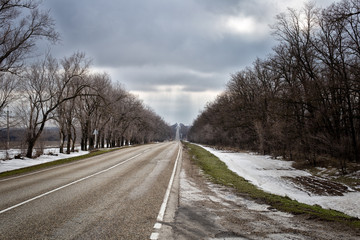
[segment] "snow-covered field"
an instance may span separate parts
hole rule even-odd
[[[44,150],[44,155],[41,156],[35,159],[31,159],[27,158],[22,159],[0,160],[0,172],[4,172],[7,171],[26,167],[34,165],[36,165],[48,162],[66,158],[73,157],[86,154],[90,152],[86,151],[80,151],[69,154],[60,154],[59,152],[59,148],[50,148]],[[21,150],[17,149],[12,149],[8,151],[9,156],[12,158],[21,152]],[[6,154],[6,152],[4,151],[0,151],[0,159],[4,159]],[[51,155],[48,154],[51,153]]]
[[[202,147],[216,156],[221,160],[226,163],[229,169],[248,180],[250,182],[267,192],[283,196],[287,196],[290,198],[306,204],[313,205],[317,204],[327,209],[332,209],[346,213],[348,215],[360,218],[360,192],[354,191],[350,188],[348,193],[344,193],[343,196],[323,196],[317,195],[306,190],[300,186],[289,180],[285,177],[297,178],[295,177],[308,177],[312,175],[305,171],[295,169],[291,167],[292,162],[272,159],[268,156],[259,155],[247,153],[240,153],[226,152],[203,146]]]

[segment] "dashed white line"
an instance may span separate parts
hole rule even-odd
[[[153,232],[150,237],[150,240],[157,240],[159,236],[159,233]]]
[[[157,223],[154,225],[154,229],[161,229],[162,225],[161,223]]]
[[[11,177],[3,179],[0,180],[0,182],[10,181],[11,180],[25,177],[48,171],[63,167],[63,165],[58,165],[56,166],[50,167],[45,169],[32,172],[26,174],[22,174],[18,176]],[[80,163],[87,160],[88,159],[82,159],[84,160],[80,160],[73,162],[67,163],[67,166],[75,164]],[[33,165],[32,166],[28,166],[24,168],[35,166]],[[61,160],[63,159],[59,159],[57,160]],[[13,169],[16,170],[18,169]],[[81,154],[80,156],[82,156]],[[57,161],[56,159],[55,161]]]
[[[124,161],[114,165],[108,168],[95,173],[79,179],[59,187],[39,195],[25,201],[21,202],[17,204],[7,208],[0,211],[0,215],[1,214],[13,209],[40,198],[55,192],[70,186],[83,181],[90,178],[106,172],[123,164],[133,159],[138,157],[144,153],[147,151],[145,151],[132,157]]]
[[[39,170],[25,174],[22,174],[18,176],[9,177],[4,179],[0,179],[0,183],[1,182],[9,181],[14,179],[26,177],[32,175],[33,175],[44,172],[59,168],[63,167],[63,165],[57,165],[52,167],[51,167],[41,170]],[[67,163],[67,166],[80,163],[88,160],[88,158],[84,158],[86,159],[78,160],[73,162]],[[66,158],[62,159],[53,160],[56,161],[65,160]],[[73,156],[76,157],[85,156],[83,155],[79,155],[77,156]],[[34,166],[35,165],[31,165],[26,167],[25,168]],[[18,169],[14,169],[12,170],[16,170]],[[92,156],[95,157],[97,156]],[[72,158],[71,156],[70,158]],[[11,169],[10,171],[12,171]]]

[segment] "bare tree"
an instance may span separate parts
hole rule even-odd
[[[75,109],[76,97],[70,97],[73,96],[79,96],[85,93],[79,94],[79,89],[81,89],[85,86],[91,87],[90,84],[85,82],[85,80],[90,63],[90,60],[86,59],[85,54],[80,52],[78,52],[69,57],[65,58],[61,61],[62,71],[59,77],[60,77],[65,85],[61,88],[63,88],[63,98],[69,98],[68,100],[63,102],[57,107],[55,115],[55,119],[58,123],[60,135],[60,152],[63,152],[64,142],[67,141],[66,149],[66,153],[69,154],[73,150],[74,152],[74,146],[76,135],[76,131],[74,131]]]
[[[143,110],[143,106],[142,102],[133,95],[129,93],[125,93],[127,94],[119,101],[114,103],[113,107],[114,111],[112,117],[112,119],[108,128],[108,140],[111,146],[119,146],[123,145],[125,134],[129,128],[130,129],[135,126],[134,130],[137,131],[139,127],[135,124],[140,120],[140,116]]]
[[[18,85],[18,77],[12,74],[8,73],[0,73],[0,112],[3,111],[3,110],[8,104],[10,102],[16,98],[15,91]]]
[[[79,96],[87,85],[82,83],[82,79],[81,74],[84,73],[88,66],[87,62],[84,59],[84,55],[80,54],[75,54],[65,61],[70,59],[72,72],[67,72],[65,68],[65,73],[61,76],[59,73],[59,64],[57,60],[48,55],[43,61],[32,65],[27,69],[22,82],[22,91],[24,94],[23,104],[26,123],[25,123],[27,130],[26,140],[27,146],[27,151],[26,156],[30,158],[32,157],[34,145],[39,138],[48,120],[52,117],[52,113],[63,103]],[[68,94],[67,89],[71,85],[77,86],[75,90]]]
[[[276,25],[272,28],[280,44],[274,48],[273,54],[265,60],[258,60],[251,66],[233,75],[228,84],[226,92],[220,96],[212,103],[207,105],[205,109],[194,122],[189,134],[190,139],[210,144],[238,145],[243,148],[274,154],[279,154],[292,159],[305,160],[316,166],[319,160],[330,159],[337,159],[341,169],[345,174],[347,161],[360,161],[360,100],[359,64],[360,60],[360,0],[343,0],[324,9],[318,9],[312,4],[306,4],[302,10],[289,9],[287,13],[278,15]],[[228,141],[220,140],[219,136],[228,138]]]
[[[54,29],[54,22],[51,18],[48,12],[42,12],[39,8],[41,2],[26,0],[0,0],[0,72],[11,72],[13,73],[24,67],[23,61],[27,58],[34,49],[37,40],[42,39],[46,39],[55,43],[58,39],[58,34]]]
[[[98,132],[98,136],[96,145],[97,147],[102,146],[100,147],[105,147],[105,139],[107,142],[107,146],[110,146],[111,138],[113,137],[114,133],[113,133],[117,126],[113,125],[116,120],[115,119],[119,111],[122,104],[125,104],[125,100],[128,94],[123,88],[120,84],[111,85],[109,80],[107,87],[102,89],[102,95],[104,99],[104,104],[98,112],[97,117],[97,124],[96,124]],[[106,77],[109,79],[109,76]]]
[[[77,99],[74,107],[76,117],[80,125],[81,131],[81,149],[84,150],[93,149],[97,143],[95,143],[94,133],[95,129],[97,135],[100,128],[101,130],[104,119],[107,118],[105,121],[109,121],[110,117],[104,115],[110,111],[109,108],[113,99],[110,99],[112,95],[112,91],[110,83],[110,77],[106,73],[100,74],[94,73],[96,74],[90,74],[86,76],[86,82],[90,87],[85,90],[81,97]]]

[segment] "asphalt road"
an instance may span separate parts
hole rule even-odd
[[[84,160],[18,177],[6,179],[0,179],[0,239],[149,239],[163,200],[180,146],[180,142],[169,142],[128,148]]]

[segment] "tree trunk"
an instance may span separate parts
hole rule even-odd
[[[83,151],[87,151],[87,139],[84,138],[86,137],[82,137],[81,140],[81,150]]]
[[[76,131],[76,130],[74,126],[72,126],[73,130],[73,137],[72,141],[71,152],[75,152],[76,136],[77,138]]]
[[[27,150],[26,157],[28,158],[32,158],[33,149],[35,145],[36,141],[36,139],[32,138],[33,139],[28,139],[27,141],[28,147],[27,145]]]
[[[71,141],[72,143],[71,129],[69,133],[68,131],[68,134],[67,138],[68,136],[67,141],[67,147],[66,154],[70,154],[71,150]]]
[[[104,134],[101,139],[101,148],[105,148],[105,139]]]
[[[32,158],[32,152],[34,147],[36,143],[36,142],[41,135],[46,123],[47,115],[44,115],[44,120],[41,124],[39,128],[36,133],[36,129],[32,129],[28,135],[27,138],[27,145],[28,145],[26,157],[31,158]]]
[[[88,148],[87,147],[88,139],[87,132],[83,132],[82,137],[81,146],[81,150],[86,151],[87,151]]]
[[[61,130],[60,133],[60,141],[59,152],[61,153],[65,152],[63,150],[64,146],[65,136]]]

